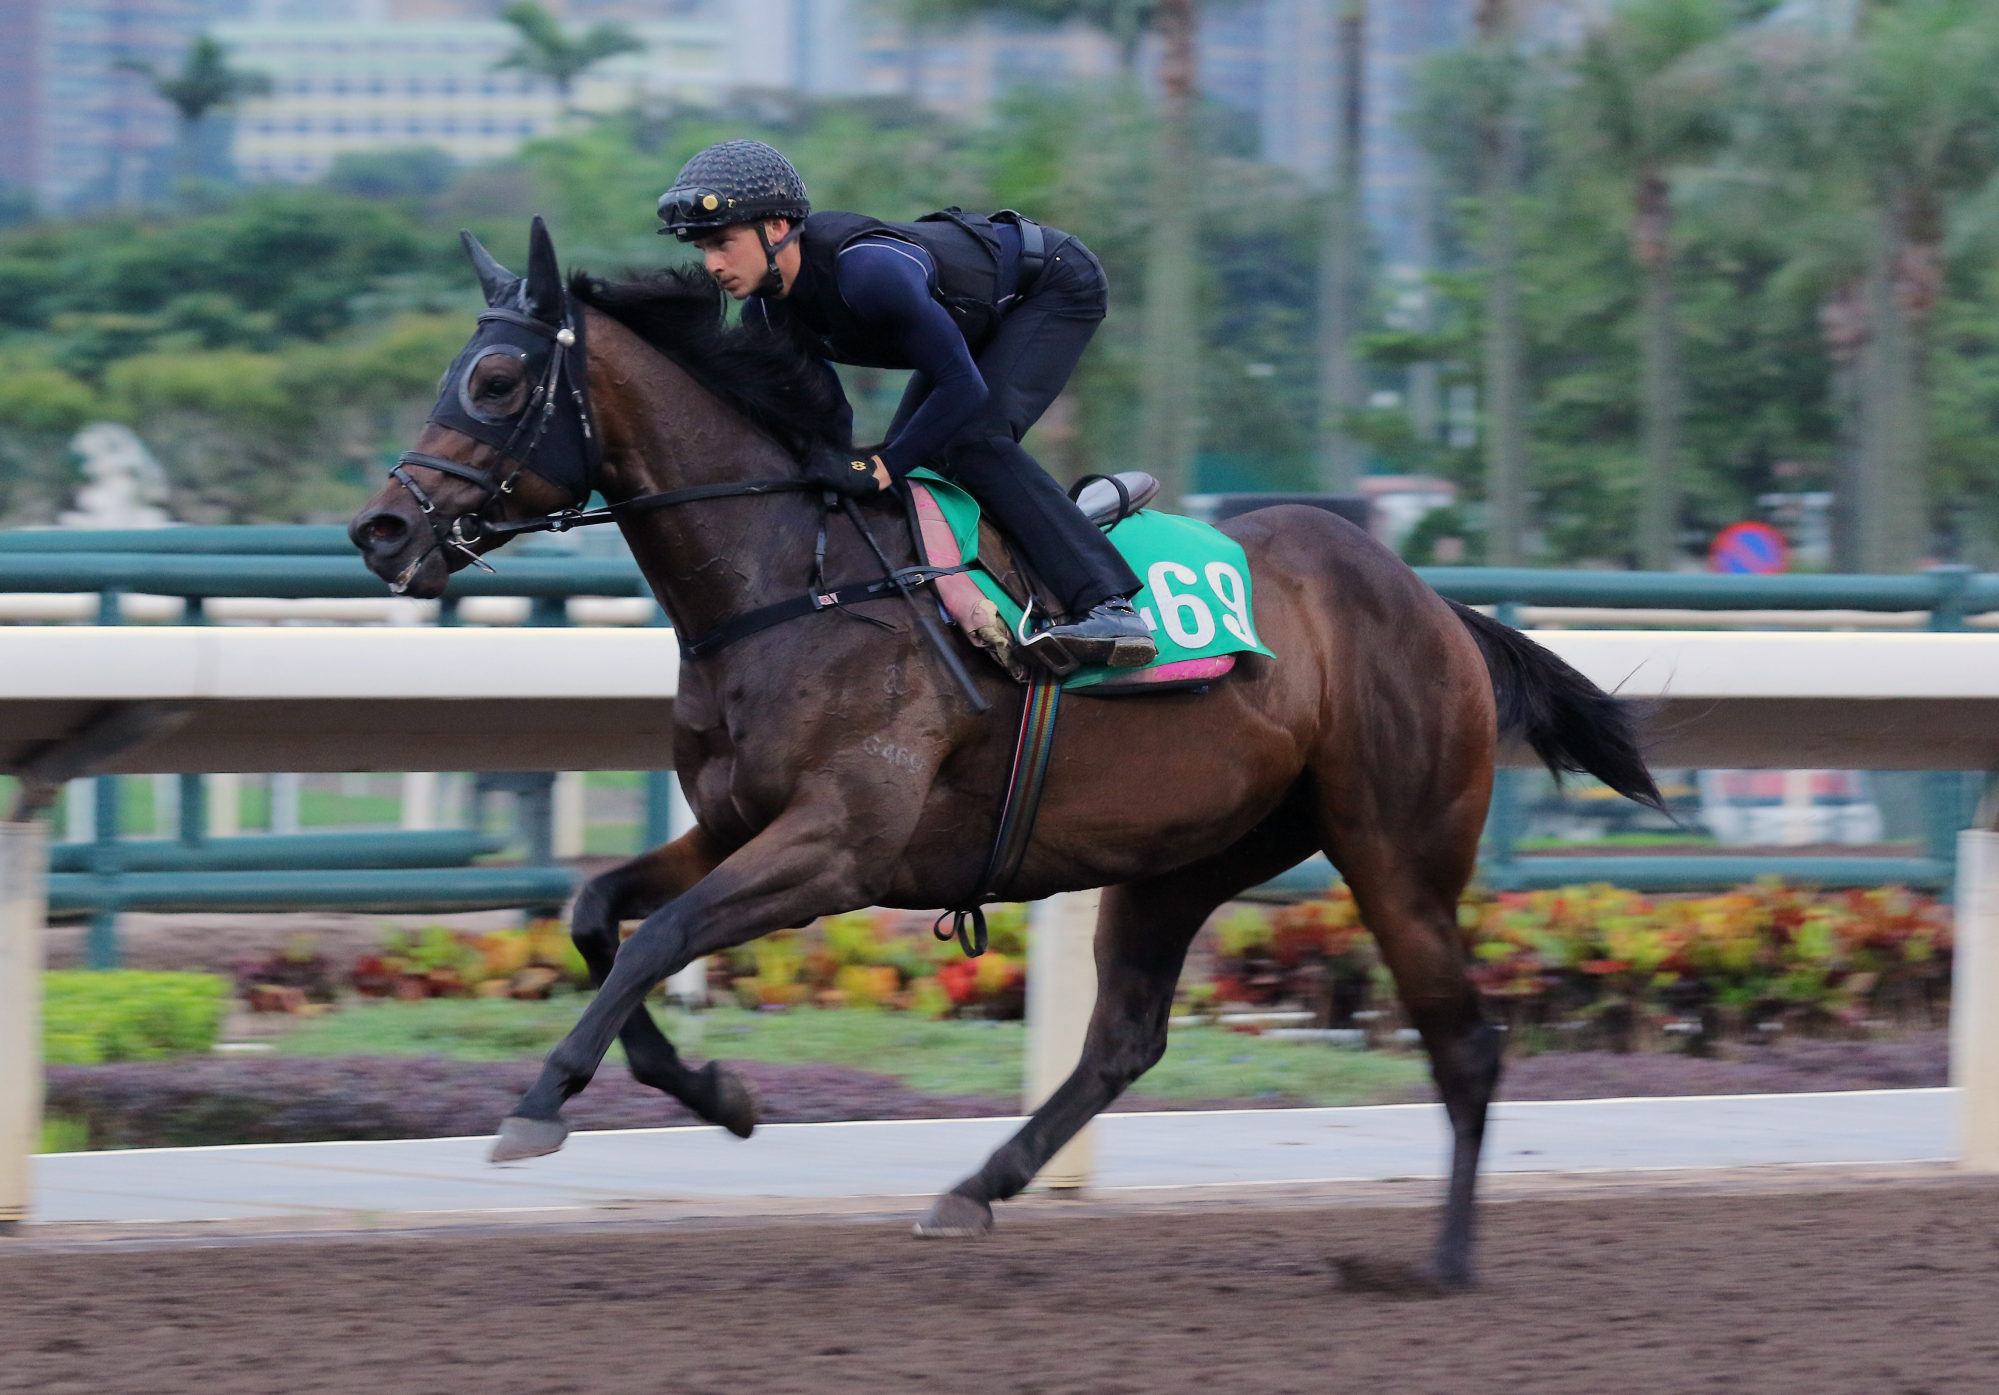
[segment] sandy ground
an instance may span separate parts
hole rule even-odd
[[[906,1390],[1147,1395],[1361,1391],[1407,1395],[1757,1392],[1761,1395],[1931,1395],[1992,1390],[1999,1349],[1990,1303],[1999,1279],[1999,1183],[1940,1175],[1873,1185],[1800,1179],[1780,1187],[1680,1186],[1500,1185],[1485,1213],[1482,1287],[1449,1297],[1355,1286],[1342,1278],[1343,1258],[1385,1267],[1423,1254],[1435,1215],[1428,1204],[1096,1205],[1033,1200],[1002,1211],[1000,1233],[983,1243],[914,1242],[904,1216],[691,1224],[640,1221],[567,1229],[501,1224],[396,1237],[216,1237],[176,1243],[0,1241],[0,1390],[54,1395],[311,1392],[864,1392]]]

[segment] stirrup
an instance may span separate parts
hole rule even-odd
[[[1014,636],[1022,651],[1057,678],[1066,678],[1082,667],[1082,662],[1069,648],[1061,638],[1052,633],[1053,625],[1046,626],[1030,635],[1027,630],[1035,608],[1036,596],[1030,595],[1025,605]]]

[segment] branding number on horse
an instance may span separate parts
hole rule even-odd
[[[918,769],[920,762],[913,750],[885,742],[880,736],[870,735],[860,745],[865,754],[879,757],[898,767],[914,771]]]

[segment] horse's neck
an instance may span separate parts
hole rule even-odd
[[[813,548],[821,513],[817,493],[799,492],[702,500],[625,518],[620,524],[637,562],[680,635],[697,636],[740,614],[802,593],[810,578]],[[642,349],[655,362],[652,371],[592,375],[614,385],[613,392],[597,394],[606,443],[604,494],[613,502],[705,484],[793,478],[799,471],[789,455],[712,397],[669,360]]]

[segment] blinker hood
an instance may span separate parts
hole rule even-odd
[[[490,307],[479,316],[477,329],[443,376],[429,421],[479,441],[562,489],[580,505],[594,489],[598,450],[585,394],[586,370],[583,318],[569,303],[545,224],[539,217],[533,222],[528,276],[515,278],[468,231],[460,234]],[[479,410],[469,388],[479,363],[496,354],[518,362],[529,389],[525,405],[512,415],[498,416]],[[511,472],[503,465],[493,481],[496,488]]]

